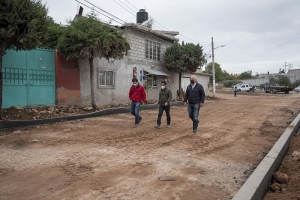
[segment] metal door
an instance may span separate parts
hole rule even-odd
[[[19,107],[27,106],[50,105],[55,105],[55,83],[54,50],[36,49],[37,50],[25,51],[20,51],[16,52],[11,50],[7,52],[3,58],[3,100],[2,107],[5,108],[12,106],[21,106]]]

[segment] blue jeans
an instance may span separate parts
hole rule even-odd
[[[198,118],[199,113],[200,109],[200,103],[192,104],[189,103],[188,106],[188,112],[189,116],[193,122],[193,130],[197,130],[199,121]]]
[[[140,118],[139,114],[139,111],[141,103],[139,102],[131,102],[130,109],[131,114],[135,116],[135,124],[139,124],[141,116]]]

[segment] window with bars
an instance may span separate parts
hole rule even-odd
[[[161,51],[160,47],[161,49],[160,43],[152,42],[154,41],[145,40],[145,58],[157,60],[160,60],[160,55],[161,57],[160,53]]]
[[[98,86],[101,87],[115,87],[115,73],[114,71],[108,70],[99,69],[98,72],[99,72],[98,75],[99,79],[98,77],[98,84],[99,82]]]

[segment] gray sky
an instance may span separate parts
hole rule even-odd
[[[135,12],[139,9],[146,9],[150,17],[154,18],[154,29],[160,29],[176,31],[180,31],[179,39],[186,42],[199,43],[204,49],[204,53],[211,53],[211,37],[214,37],[215,48],[221,45],[226,45],[215,50],[215,62],[218,62],[222,68],[230,73],[241,73],[248,70],[252,70],[252,74],[269,72],[272,73],[278,72],[280,68],[284,68],[285,62],[292,65],[293,69],[300,69],[300,0],[204,0],[153,0],[149,1],[137,0],[88,0],[102,9],[127,22],[136,22]],[[72,19],[78,11],[80,4],[73,0],[41,0],[48,5],[49,14],[56,22],[65,24],[67,19]],[[90,13],[91,9],[84,6],[84,14]],[[99,13],[99,18],[105,21],[109,20]],[[90,6],[85,0],[78,1]]]

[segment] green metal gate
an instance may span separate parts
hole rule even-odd
[[[22,107],[27,106],[50,105],[55,105],[55,71],[54,52],[53,50],[39,49],[28,51],[18,51],[18,52],[11,50],[6,53],[3,58],[2,70],[3,74],[3,100],[2,107],[7,108],[11,106],[17,106]]]

